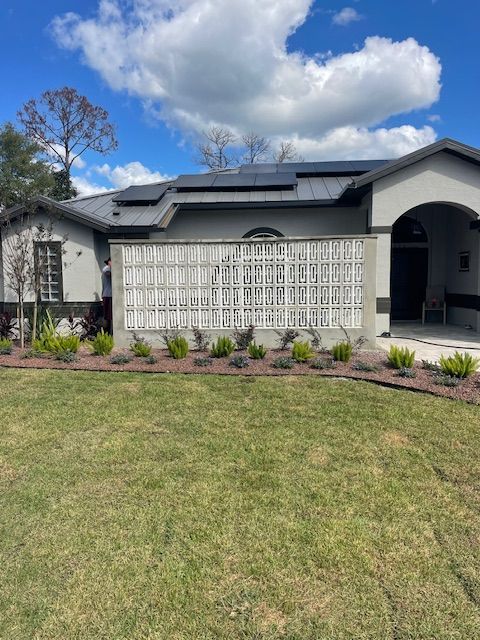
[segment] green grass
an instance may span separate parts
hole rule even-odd
[[[308,377],[257,378],[0,370],[0,639],[248,640],[477,639],[480,634],[480,408],[459,402],[382,388],[365,383]]]

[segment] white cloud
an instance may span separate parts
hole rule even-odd
[[[118,165],[112,168],[108,163],[98,166],[93,167],[93,171],[107,178],[114,188],[125,188],[132,185],[146,184],[164,181],[170,177],[155,171],[152,171],[146,167],[139,161],[134,161],[122,166]]]
[[[418,129],[410,125],[404,125],[396,128],[379,128],[373,131],[351,127],[338,128],[321,138],[317,139],[296,138],[292,139],[300,154],[307,160],[335,159],[339,160],[348,159],[367,159],[372,158],[389,159],[401,156],[434,142],[436,138],[436,134],[432,127],[428,126]]]
[[[440,115],[438,114],[431,114],[427,116],[427,118],[428,120],[433,123],[438,123],[442,121],[442,119]]]
[[[363,16],[358,13],[357,10],[351,7],[346,7],[342,9],[337,13],[332,16],[332,23],[339,26],[346,26],[351,23],[361,20]]]
[[[377,36],[369,37],[358,50],[326,57],[287,51],[287,38],[307,20],[314,0],[151,0],[101,0],[96,17],[85,19],[73,13],[58,17],[51,23],[57,43],[68,49],[81,51],[84,63],[96,70],[115,91],[123,90],[142,99],[163,121],[185,133],[196,133],[214,123],[229,127],[238,133],[253,130],[263,135],[277,138],[321,141],[335,136],[340,137],[345,130],[357,132],[356,139],[365,140],[365,131],[381,124],[391,116],[429,107],[439,98],[441,67],[439,60],[430,50],[411,38],[398,42]],[[382,136],[381,130],[370,132],[372,140]],[[422,129],[410,139],[422,136]],[[389,139],[398,139],[395,131]]]
[[[103,192],[108,191],[107,187],[95,183],[90,181],[87,177],[83,176],[72,176],[71,178],[73,185],[77,190],[80,197],[87,196],[95,193],[99,193]]]

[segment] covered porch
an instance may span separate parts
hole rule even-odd
[[[463,327],[449,324],[445,325],[438,323],[428,323],[423,325],[419,322],[395,322],[391,324],[390,337],[377,337],[377,346],[381,349],[388,351],[392,344],[403,346],[415,351],[417,360],[438,361],[440,355],[451,355],[456,351],[467,352],[476,357],[480,357],[480,333]]]

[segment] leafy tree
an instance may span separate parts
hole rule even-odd
[[[101,107],[93,105],[86,97],[79,94],[76,89],[69,87],[45,91],[38,100],[33,98],[26,102],[18,113],[18,117],[27,135],[60,164],[64,171],[67,188],[71,187],[70,178],[71,168],[74,162],[88,150],[94,151],[104,155],[116,149],[118,145],[114,127],[109,121],[109,113]]]
[[[39,158],[40,148],[38,144],[30,140],[23,134],[15,129],[11,123],[6,123],[0,129],[0,210],[19,204],[26,203],[36,195],[49,195],[54,185],[54,180],[50,166]]]
[[[71,178],[64,169],[61,169],[53,172],[54,186],[50,194],[52,198],[58,201],[67,200],[76,197],[78,193],[77,189],[73,186]]]

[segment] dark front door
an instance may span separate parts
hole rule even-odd
[[[428,249],[417,247],[392,247],[391,285],[392,315],[392,321],[411,320],[420,319],[422,314],[422,304],[425,298],[428,272]]]

